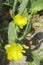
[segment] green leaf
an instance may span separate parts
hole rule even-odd
[[[43,55],[42,56],[41,54],[40,59],[43,59]]]
[[[41,51],[43,51],[43,48],[38,49]]]
[[[15,0],[6,0],[3,4],[8,6],[13,7],[14,1]]]
[[[40,58],[36,52],[32,52],[33,56],[34,63],[37,65],[40,65]]]
[[[30,0],[22,0],[22,4],[21,2],[19,9],[19,14],[22,14],[28,4],[28,1]]]
[[[15,0],[14,2],[13,9],[13,13],[12,11],[13,15],[13,17],[16,9],[17,1],[18,0]]]
[[[34,62],[31,62],[27,65],[34,65]]]
[[[43,9],[43,0],[33,0],[31,3],[31,8],[30,9],[32,14],[36,13],[41,10]]]
[[[28,16],[27,8],[26,8],[23,13],[22,15],[28,18],[29,14]]]
[[[8,32],[8,39],[10,44],[14,42],[15,42],[15,40],[17,36],[16,28],[13,22],[12,21],[9,25]]]
[[[19,0],[17,1],[21,3],[22,1],[23,0]]]

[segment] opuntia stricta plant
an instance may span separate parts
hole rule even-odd
[[[6,49],[6,54],[7,54],[7,57],[9,60],[14,60],[15,61],[20,59],[23,58],[23,55],[22,52],[25,53],[25,50],[22,48],[29,49],[29,46],[26,46],[24,40],[29,32],[30,33],[30,30],[31,30],[32,26],[35,23],[32,23],[32,19],[34,15],[39,11],[43,10],[43,0],[7,0],[3,4],[10,7],[10,11],[12,12],[10,14],[12,18],[12,21],[9,23],[9,27],[8,27],[8,42],[9,44],[5,46],[5,49]],[[39,59],[39,57],[36,56],[34,57],[34,61],[37,61],[37,60],[35,60],[35,58],[37,59],[38,58]],[[38,62],[36,62],[37,63],[37,65],[39,65],[39,63]],[[35,55],[33,51],[33,55]],[[29,65],[33,65],[33,63]],[[20,32],[21,32],[21,35]],[[10,55],[10,54],[12,54]],[[19,56],[17,57],[17,56]],[[21,31],[22,31],[22,32]],[[37,57],[37,58],[36,57]],[[40,61],[40,60],[39,60]]]

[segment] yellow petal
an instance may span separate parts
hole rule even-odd
[[[5,47],[5,49],[10,48],[11,47],[8,43]]]
[[[22,50],[23,53],[26,53],[25,50]]]
[[[20,52],[18,52],[18,59],[22,59],[23,58],[23,54]]]
[[[22,46],[26,49],[29,49],[29,47],[25,45]]]
[[[10,60],[14,59],[13,58],[13,53],[11,52],[10,51],[7,55],[7,59]]]
[[[17,53],[16,51],[13,55],[13,60],[15,61],[19,60],[17,54]]]

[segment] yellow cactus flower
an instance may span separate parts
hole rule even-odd
[[[9,44],[5,46],[5,49],[6,49],[7,59],[16,61],[19,60],[23,58],[23,53],[25,53],[25,50],[23,50],[23,47],[20,44],[16,44],[17,43]],[[22,52],[23,52],[23,53]]]
[[[18,16],[17,14],[14,18],[14,23],[22,29],[23,29],[23,28],[27,23],[28,18],[27,17],[23,17],[23,16],[18,14]]]

